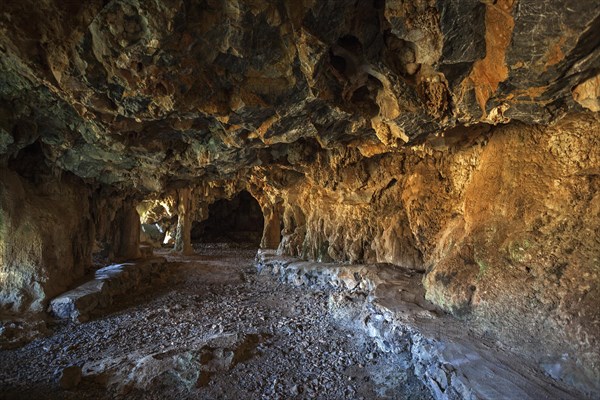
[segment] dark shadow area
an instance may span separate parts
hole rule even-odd
[[[257,201],[246,191],[243,191],[230,200],[223,199],[217,201],[209,206],[209,215],[207,219],[201,222],[194,223],[191,234],[192,243],[227,243],[250,244],[256,246],[260,245],[263,232],[264,220],[261,208]]]

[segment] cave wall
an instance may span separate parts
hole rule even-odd
[[[0,308],[5,311],[20,312],[29,311],[36,312],[43,311],[47,299],[66,290],[72,282],[81,277],[90,263],[94,240],[93,220],[90,216],[89,190],[75,179],[68,177],[57,179],[46,177],[42,180],[33,181],[3,167],[0,173]]]
[[[91,215],[94,222],[94,229],[95,241],[93,254],[98,262],[103,263],[122,260],[132,259],[140,257],[140,233],[141,229],[140,218],[137,208],[139,199],[127,193],[117,191],[113,188],[100,186],[94,189],[90,197],[91,205]]]
[[[144,222],[180,214],[178,249],[187,247],[191,222],[207,219],[209,203],[229,198],[245,188],[258,200],[265,217],[262,247],[279,247],[279,252],[318,261],[385,262],[422,271],[428,299],[530,354],[535,343],[550,350],[548,366],[558,354],[583,365],[598,379],[598,275],[598,133],[600,42],[600,5],[594,0],[402,1],[202,1],[176,0],[63,2],[22,0],[5,2],[0,24],[0,161],[2,168],[2,302],[14,308],[39,308],[42,291],[53,293],[76,276],[87,262],[93,236],[108,258],[135,255],[137,243],[133,198],[151,198],[141,214]],[[38,165],[33,180],[3,170],[28,148],[34,151],[19,173]],[[46,175],[41,169],[70,172],[96,188]],[[179,194],[191,188],[191,198]]]
[[[600,332],[596,322],[600,317],[600,139],[600,117],[596,114],[570,115],[551,127],[516,123],[496,127],[480,126],[453,129],[421,146],[406,151],[367,158],[347,149],[319,155],[300,182],[285,188],[265,190],[283,200],[283,239],[278,250],[282,253],[317,261],[383,262],[425,271],[424,283],[427,298],[449,312],[470,322],[477,329],[534,357],[552,373],[573,383],[585,385],[600,377]]]
[[[44,311],[48,300],[65,291],[92,269],[92,260],[103,265],[108,262],[140,258],[140,219],[135,207],[137,201],[134,197],[116,193],[110,188],[96,187],[85,183],[79,178],[67,173],[60,173],[56,176],[38,171],[34,174],[21,174],[3,165],[0,175],[0,310],[15,313]]]

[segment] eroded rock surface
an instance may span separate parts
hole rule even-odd
[[[571,393],[564,387],[558,387],[546,374],[554,372],[564,373],[569,381],[586,380],[585,370],[583,378],[577,375],[583,373],[570,365],[561,365],[559,361],[548,370],[506,349],[500,348],[489,339],[469,330],[468,325],[447,315],[425,299],[425,292],[421,283],[421,274],[415,271],[408,271],[389,264],[369,265],[347,265],[307,262],[288,257],[276,256],[275,252],[261,251],[257,256],[258,270],[275,275],[282,281],[296,286],[324,288],[342,290],[330,296],[330,310],[343,322],[366,332],[382,351],[396,353],[407,352],[411,354],[410,364],[416,375],[437,399],[466,399],[511,398],[527,399],[550,398],[575,399],[586,395],[579,393]],[[597,389],[592,382],[586,382],[591,385],[583,388],[589,390]]]
[[[349,149],[318,155],[315,164],[306,166],[305,175],[290,186],[275,186],[263,191],[271,194],[273,203],[282,201],[284,227],[279,252],[311,260],[362,263],[385,262],[423,271],[427,299],[457,316],[475,322],[481,331],[549,365],[566,362],[566,371],[584,364],[588,374],[580,384],[598,381],[600,366],[598,314],[600,297],[599,271],[600,201],[598,181],[600,162],[597,133],[600,129],[598,116],[586,115],[566,118],[551,127],[510,125],[493,128],[482,126],[446,133],[410,153],[381,155],[366,159]]]
[[[69,319],[80,322],[85,321],[98,309],[107,308],[111,306],[115,298],[131,295],[165,282],[168,278],[167,269],[164,258],[158,257],[136,262],[109,265],[96,271],[94,278],[75,288],[56,297],[50,301],[49,309],[53,316],[63,319]]]
[[[294,166],[310,154],[290,159],[285,153],[306,141],[325,149],[343,145],[370,154],[390,151],[408,141],[412,143],[455,126],[480,122],[496,123],[514,120],[530,123],[550,122],[571,109],[581,109],[569,91],[597,74],[600,8],[595,0],[542,3],[532,0],[413,2],[397,0],[358,2],[236,1],[131,0],[95,1],[65,6],[61,1],[5,2],[0,22],[1,90],[3,105],[1,153],[13,154],[34,142],[41,143],[50,164],[87,178],[155,191],[182,179],[219,178],[275,161]]]
[[[184,258],[170,256],[169,270],[182,279],[155,292],[113,304],[112,313],[83,323],[61,322],[51,336],[37,340],[20,349],[0,352],[0,397],[8,399],[36,398],[45,399],[167,399],[242,399],[275,398],[295,399],[314,398],[320,399],[377,398],[426,400],[432,398],[427,389],[418,381],[410,367],[408,353],[384,353],[362,332],[341,326],[328,309],[328,293],[318,287],[303,289],[281,284],[267,274],[258,275],[253,265],[255,250],[205,248],[196,256]],[[81,380],[77,386],[62,390],[59,375],[72,366],[80,368]]]
[[[90,265],[93,243],[93,233],[89,231],[91,220],[89,213],[88,189],[67,178],[60,185],[53,179],[37,182],[23,178],[17,174],[2,168],[0,172],[0,300],[4,310],[40,312],[44,309],[46,300],[66,290],[73,281],[84,274],[86,266]],[[54,278],[60,276],[60,280]]]
[[[158,223],[179,250],[191,253],[192,225],[209,219],[210,205],[246,190],[258,201],[264,218],[261,246],[314,262],[388,263],[422,272],[426,299],[471,324],[472,328],[530,357],[562,382],[589,392],[600,379],[600,161],[598,101],[598,72],[600,68],[600,5],[594,0],[405,1],[401,0],[352,1],[122,0],[79,2],[3,1],[0,19],[0,302],[3,312],[18,314],[43,311],[51,297],[71,287],[96,260],[113,261],[140,257],[138,215],[148,224]]]

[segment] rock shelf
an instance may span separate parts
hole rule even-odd
[[[87,320],[94,311],[105,308],[112,305],[114,298],[130,293],[140,291],[163,280],[167,269],[164,257],[155,257],[149,259],[109,265],[96,271],[93,279],[51,300],[49,310],[55,317],[74,320],[82,322]]]
[[[503,348],[501,344],[487,340],[469,329],[466,323],[448,315],[425,299],[421,273],[386,264],[366,265],[353,265],[307,262],[290,257],[278,256],[276,252],[262,250],[257,253],[256,265],[260,273],[269,273],[278,277],[280,281],[297,286],[318,287],[334,290],[330,300],[330,306],[342,319],[363,330],[375,341],[381,350],[395,353],[410,352],[415,373],[431,391],[437,399],[575,399],[586,398],[583,394],[570,391],[543,374],[540,367]]]

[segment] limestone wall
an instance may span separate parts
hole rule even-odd
[[[73,281],[81,277],[90,262],[94,238],[93,222],[90,216],[89,190],[72,182],[70,178],[35,182],[3,168],[0,174],[0,307],[5,310],[21,312],[26,311],[43,311],[47,299],[66,290]]]
[[[426,271],[424,282],[427,298],[449,312],[470,321],[483,332],[510,345],[541,357],[540,349],[545,348],[548,366],[558,357],[587,366],[592,380],[599,376],[600,302],[600,119],[595,114],[569,116],[552,127],[530,126],[516,123],[493,128],[456,130],[416,148],[369,158],[359,157],[350,150],[336,150],[322,155],[313,166],[308,167],[302,182],[279,191],[277,195],[284,199],[284,237],[278,250],[282,253],[318,261],[383,262]]]

